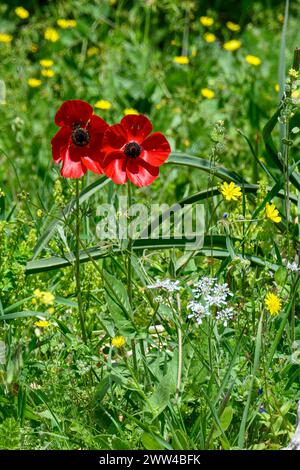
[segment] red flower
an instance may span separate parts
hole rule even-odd
[[[162,133],[156,132],[150,135],[152,129],[152,125],[148,118],[142,115],[127,115],[122,119],[120,123],[109,127],[105,133],[103,144],[103,151],[105,155],[101,163],[105,174],[118,184],[124,184],[129,178],[135,185],[140,187],[149,185],[159,176],[159,168],[167,159],[171,151],[170,145]]]
[[[103,119],[93,114],[93,108],[86,102],[79,100],[70,100],[64,102],[56,114],[55,119],[55,124],[62,127],[53,138],[51,142],[53,160],[58,164],[62,161],[61,176],[68,178],[79,178],[86,173],[87,169],[97,173],[104,173],[100,164],[101,156],[101,150],[104,133],[109,126]]]

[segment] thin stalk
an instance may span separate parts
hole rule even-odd
[[[84,313],[83,309],[81,288],[80,269],[80,215],[79,192],[79,179],[76,179],[76,206],[75,210],[76,214],[76,243],[75,264],[75,268],[76,290],[77,294],[78,310],[82,335],[83,340],[86,345],[87,339],[85,325]]]
[[[181,294],[177,293],[177,303],[178,325],[177,329],[178,339],[178,363],[177,378],[176,397],[176,401],[179,398],[181,389],[182,375],[183,352],[182,341],[182,327],[181,306],[180,295]]]
[[[131,237],[129,233],[128,234],[128,244],[127,267],[127,288],[130,305],[132,308],[132,254],[132,250],[133,242]],[[135,373],[136,375],[138,370],[137,359],[136,348],[136,344],[134,339],[131,340],[132,353],[133,363]],[[130,208],[132,204],[132,197],[131,184],[129,180],[127,184],[128,202],[128,207]]]

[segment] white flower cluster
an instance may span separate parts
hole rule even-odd
[[[217,308],[216,319],[222,322],[225,327],[228,325],[228,321],[232,319],[235,314],[233,308],[227,306],[228,301],[228,297],[233,295],[230,291],[227,283],[221,284],[217,283],[217,279],[215,278],[203,277],[199,282],[195,284],[193,291],[194,298],[195,300],[189,301],[188,308],[192,313],[188,315],[188,318],[194,318],[199,326],[202,322],[204,317],[211,315],[212,306]]]
[[[287,270],[294,272],[296,272],[300,271],[300,269],[297,263],[295,261],[291,263],[289,262],[288,261],[286,266]]]
[[[173,281],[169,279],[165,279],[163,280],[156,280],[156,282],[154,284],[150,285],[147,286],[148,289],[163,289],[171,293],[174,292],[178,291],[180,290],[179,281]]]

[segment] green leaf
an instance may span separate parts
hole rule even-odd
[[[0,316],[0,321],[5,321],[20,318],[24,318],[32,316],[47,318],[49,316],[48,314],[44,312],[30,311],[23,311],[21,312],[16,312]]]
[[[123,312],[127,319],[132,316],[132,311],[130,303],[128,294],[126,289],[122,282],[114,276],[104,270],[103,273],[103,278],[105,282],[105,290],[107,294],[107,299],[111,308],[111,313],[113,314],[117,312]]]
[[[47,244],[53,235],[58,225],[62,225],[62,222],[57,219],[52,221],[42,235],[38,240],[34,249],[34,253],[33,260],[37,257]],[[102,187],[110,181],[106,176],[103,176],[97,180],[85,188],[84,188],[79,197],[79,204],[81,205],[98,191]],[[74,197],[67,206],[63,209],[62,214],[62,219],[65,218],[67,219],[72,213],[75,207],[76,201]]]
[[[147,432],[144,432],[142,435],[141,440],[143,445],[146,450],[161,450],[165,448],[158,442],[156,436],[151,433]]]
[[[220,418],[220,422],[224,432],[227,430],[231,423],[233,417],[234,411],[232,407],[226,407],[223,412]],[[214,439],[222,435],[221,431],[218,429],[214,431],[213,436]]]

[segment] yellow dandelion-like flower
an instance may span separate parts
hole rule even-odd
[[[35,325],[40,328],[45,328],[49,326],[51,324],[46,320],[40,320],[36,322],[35,321]]]
[[[202,90],[201,88],[201,94],[204,98],[209,99],[213,99],[215,96],[215,92],[212,90],[207,88],[203,88]]]
[[[275,91],[278,92],[280,91],[280,86],[277,82],[274,86]]]
[[[52,42],[56,42],[58,41],[60,37],[58,32],[53,28],[47,28],[44,33],[44,38],[49,41]]]
[[[131,114],[138,115],[139,115],[139,113],[136,109],[132,108],[125,108],[123,112],[125,116],[128,115],[133,115]]]
[[[112,105],[109,101],[101,99],[102,100],[97,101],[95,105],[96,108],[103,110],[108,110],[110,109]]]
[[[219,189],[225,200],[230,201],[232,200],[236,201],[242,196],[241,189],[239,186],[237,186],[232,182],[229,183],[225,182],[220,186],[220,189]]]
[[[10,43],[12,41],[13,37],[12,35],[3,33],[0,33],[0,42],[5,43]]]
[[[124,336],[115,336],[112,340],[112,346],[113,346],[119,349],[120,348],[122,348],[125,344],[126,340],[125,340]]]
[[[51,307],[47,309],[48,313],[50,314],[54,314],[55,310],[54,307]]]
[[[90,57],[91,57],[99,53],[99,48],[97,47],[91,47],[87,49],[87,56]]]
[[[215,34],[207,32],[208,33],[205,33],[203,37],[206,42],[211,43],[215,42],[217,38],[216,38]]]
[[[234,32],[239,32],[241,28],[240,25],[237,24],[233,22],[229,21],[227,22],[226,23],[226,27],[230,30]]]
[[[43,59],[39,61],[40,65],[45,68],[47,68],[52,67],[54,63],[53,60],[49,59]]]
[[[272,203],[272,204],[267,203],[265,209],[266,217],[275,223],[277,223],[281,222],[282,219],[280,215],[279,217],[279,211],[276,209],[275,204]]]
[[[41,218],[42,216],[43,218],[43,211],[40,209],[38,209],[36,213],[37,217]]]
[[[278,315],[281,309],[282,305],[281,299],[276,295],[270,292],[266,295],[265,300],[265,304],[270,314],[276,316],[274,315]]]
[[[181,65],[185,65],[189,64],[189,58],[186,56],[177,56],[173,58],[173,62],[174,62]]]
[[[255,66],[259,66],[261,63],[261,59],[259,57],[252,55],[247,55],[245,58],[246,62],[247,62],[251,65]]]
[[[200,19],[200,23],[204,26],[208,27],[213,25],[214,23],[214,19],[211,17],[205,16],[201,16]]]
[[[29,16],[29,11],[22,7],[22,6],[18,6],[20,7],[15,8],[15,12],[18,17],[22,19],[27,19]]]
[[[228,51],[232,51],[231,52],[238,50],[241,46],[241,42],[238,40],[234,39],[229,41],[228,41],[223,44],[223,48]]]
[[[74,28],[75,28],[77,24],[76,20],[60,19],[58,19],[57,22],[58,26],[63,29]]]
[[[31,301],[32,304],[35,305],[37,304],[37,301],[34,297]]]
[[[28,85],[33,88],[36,88],[40,86],[42,82],[41,81],[40,79],[33,78],[29,78],[27,81]]]
[[[55,75],[55,71],[51,69],[42,69],[41,74],[45,77],[50,77],[50,78],[54,76]]]

